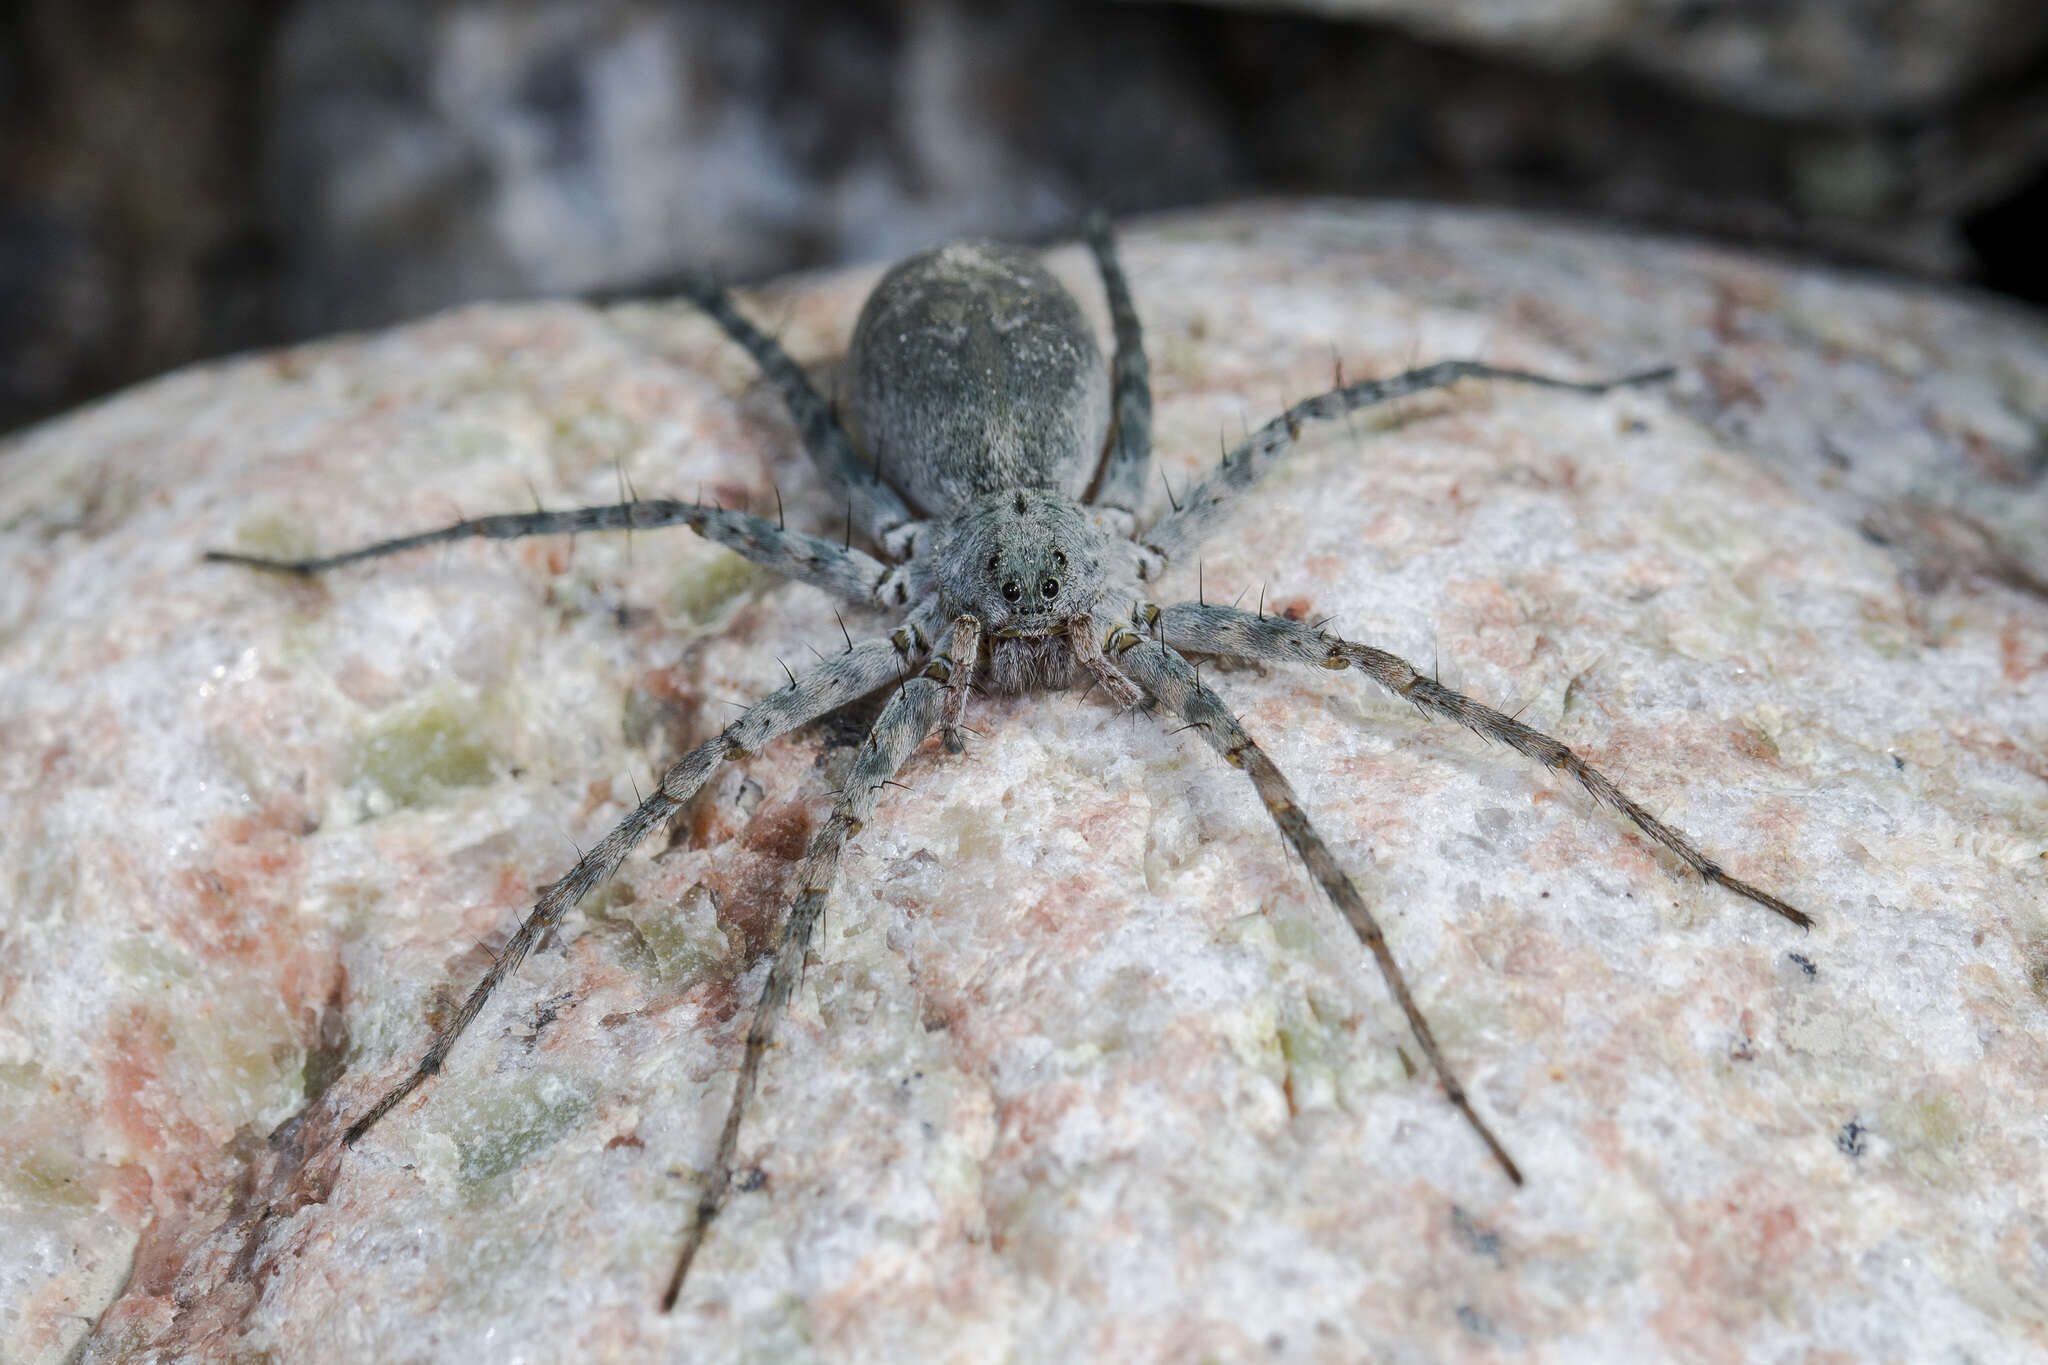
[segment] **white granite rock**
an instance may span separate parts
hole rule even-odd
[[[1371,900],[1450,1054],[1530,1178],[1510,1189],[1428,1079],[1366,956],[1286,854],[1247,785],[1190,736],[1075,695],[981,702],[966,756],[926,744],[861,837],[741,1138],[744,1179],[671,1317],[654,1308],[714,1142],[790,863],[844,765],[846,729],[816,726],[731,769],[526,964],[428,1088],[347,1153],[337,1130],[398,1075],[532,898],[684,747],[840,633],[831,603],[679,532],[428,551],[301,585],[199,562],[203,548],[337,548],[487,510],[614,501],[622,471],[640,491],[741,499],[821,530],[840,523],[747,360],[683,305],[476,307],[392,331],[183,371],[16,438],[0,454],[0,1326],[8,1360],[1444,1360],[2037,1359],[2048,1337],[2048,622],[2040,432],[2048,404],[2048,327],[1964,299],[1508,216],[1334,205],[1240,210],[1134,228],[1124,250],[1152,351],[1162,464],[1179,490],[1241,429],[1329,381],[1457,354],[1590,376],[1669,359],[1680,381],[1605,399],[1471,385],[1323,435],[1272,476],[1201,558],[1205,593],[1320,614],[1557,734],[1725,861],[1818,917],[1808,934],[1714,889],[1524,760],[1391,702],[1346,673],[1205,669],[1281,763]],[[780,287],[750,300],[804,360],[832,362],[873,270]],[[1056,260],[1099,317],[1084,259]]]

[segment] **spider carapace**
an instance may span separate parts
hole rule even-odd
[[[1286,778],[1194,669],[1191,654],[1357,669],[1397,696],[1566,774],[1708,879],[1804,927],[1807,915],[1733,876],[1556,740],[1440,684],[1393,654],[1282,617],[1201,602],[1155,603],[1149,588],[1224,518],[1238,497],[1293,446],[1303,426],[1469,378],[1513,381],[1590,394],[1667,377],[1663,368],[1590,384],[1459,360],[1338,387],[1297,403],[1240,442],[1170,513],[1141,529],[1138,519],[1151,462],[1151,394],[1140,326],[1107,224],[1095,219],[1086,232],[1114,321],[1115,351],[1107,367],[1081,308],[1031,253],[987,242],[957,242],[914,255],[887,272],[863,307],[849,351],[849,431],[796,363],[713,283],[691,279],[682,291],[746,349],[780,391],[811,457],[848,501],[848,518],[880,555],[752,516],[695,502],[648,498],[575,510],[485,517],[323,558],[283,561],[217,552],[209,558],[302,576],[441,541],[684,525],[762,565],[865,607],[901,612],[896,630],[826,657],[673,764],[653,793],[546,891],[410,1072],[348,1127],[352,1145],[434,1073],[494,990],[559,918],[698,791],[718,765],[868,694],[890,691],[827,818],[811,837],[750,1028],[715,1156],[661,1302],[669,1308],[730,1189],[739,1124],[848,843],[871,817],[883,788],[933,730],[955,751],[972,690],[1025,691],[1092,681],[1117,705],[1157,710],[1198,735],[1251,781],[1277,827],[1370,952],[1445,1094],[1511,1181],[1523,1181],[1517,1165],[1473,1106],[1414,1000],[1372,912],[1301,807]]]

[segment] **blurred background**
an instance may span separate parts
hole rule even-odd
[[[1057,237],[1093,204],[1126,214],[1256,195],[1395,196],[1559,210],[2048,301],[2048,4],[2041,0],[1261,0],[1203,5],[1117,0],[160,0],[6,0],[0,7],[0,430],[19,425],[186,360],[404,318],[463,300],[627,287],[688,267],[713,267],[734,281],[899,253],[951,234]]]

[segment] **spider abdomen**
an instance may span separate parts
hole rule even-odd
[[[1108,371],[1086,318],[1069,292],[1026,251],[989,242],[966,241],[933,248],[900,262],[883,277],[861,310],[849,353],[852,424],[871,461],[918,511],[932,517],[954,512],[978,494],[1017,488],[1050,490],[1079,499],[1099,461],[1110,422]]]

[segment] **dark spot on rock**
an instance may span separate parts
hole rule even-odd
[[[1453,1205],[1451,1212],[1454,1230],[1467,1249],[1496,1263],[1501,1264],[1501,1240],[1497,1233],[1479,1224],[1462,1206]]]
[[[1456,1311],[1457,1320],[1468,1331],[1478,1336],[1489,1337],[1494,1336],[1495,1328],[1491,1319],[1470,1305],[1459,1305]]]
[[[2030,989],[2044,1003],[2048,1003],[2048,939],[2034,941],[2029,947],[2027,959],[2027,973]]]
[[[1866,1150],[1865,1134],[1870,1130],[1853,1119],[1842,1126],[1835,1137],[1835,1144],[1840,1151],[1851,1158],[1861,1157]]]

